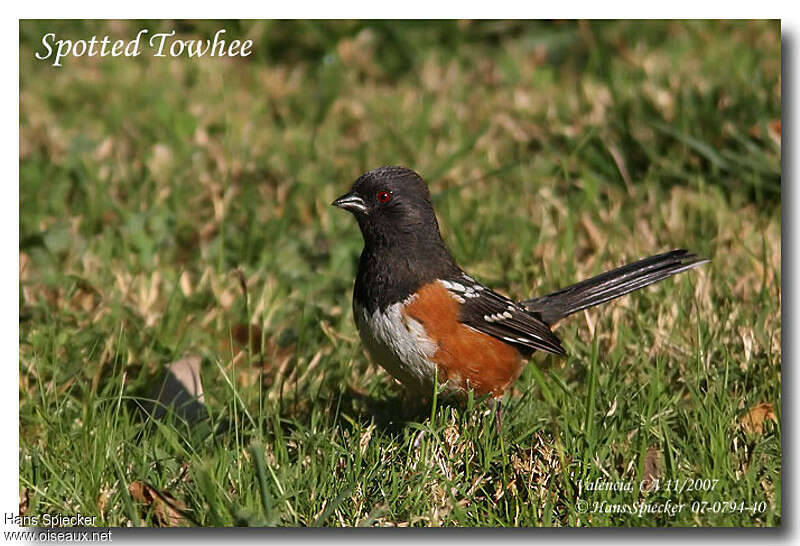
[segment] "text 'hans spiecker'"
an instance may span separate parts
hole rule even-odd
[[[47,33],[42,38],[43,50],[35,52],[35,57],[40,60],[52,60],[52,66],[61,67],[65,57],[97,56],[102,57],[138,57],[147,47],[154,57],[175,57],[186,56],[190,58],[197,57],[247,57],[252,53],[253,40],[224,39],[225,29],[220,29],[215,33],[213,39],[182,39],[174,38],[176,31],[155,33],[148,40],[143,38],[150,32],[146,29],[141,29],[133,40],[112,40],[106,35],[99,39],[94,35],[89,39],[70,40],[66,39],[58,39],[55,33]]]

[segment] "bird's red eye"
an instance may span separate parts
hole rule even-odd
[[[381,203],[388,203],[391,198],[391,192],[387,191],[379,191],[377,194],[377,200]]]

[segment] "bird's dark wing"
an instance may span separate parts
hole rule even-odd
[[[445,288],[459,301],[461,308],[460,321],[474,329],[527,350],[540,350],[562,356],[566,354],[558,338],[542,320],[527,312],[524,308],[507,298],[480,284],[465,273],[459,276],[441,281]]]

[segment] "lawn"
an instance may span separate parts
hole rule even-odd
[[[97,525],[466,526],[773,526],[781,524],[781,41],[779,22],[323,22],[24,22],[20,23],[19,396],[20,512],[97,515]],[[569,357],[535,356],[506,399],[501,430],[484,402],[417,404],[364,355],[353,321],[350,296],[362,240],[351,216],[328,205],[362,172],[386,164],[403,164],[420,172],[430,185],[445,240],[461,265],[477,279],[517,299],[545,293],[630,261],[673,248],[690,248],[712,263],[567,320],[557,329]],[[109,34],[129,41],[141,27],[207,40],[218,29],[255,43],[249,58],[68,57],[60,68],[34,58],[47,31],[74,40]],[[156,421],[140,408],[169,364],[188,355],[199,355],[208,419],[189,424],[174,414]],[[619,484],[622,490],[597,490],[594,483]],[[640,511],[682,504],[682,510]]]

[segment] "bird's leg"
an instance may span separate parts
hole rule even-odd
[[[490,406],[494,410],[495,424],[498,434],[502,431],[502,402],[500,398],[491,398],[488,402]]]

